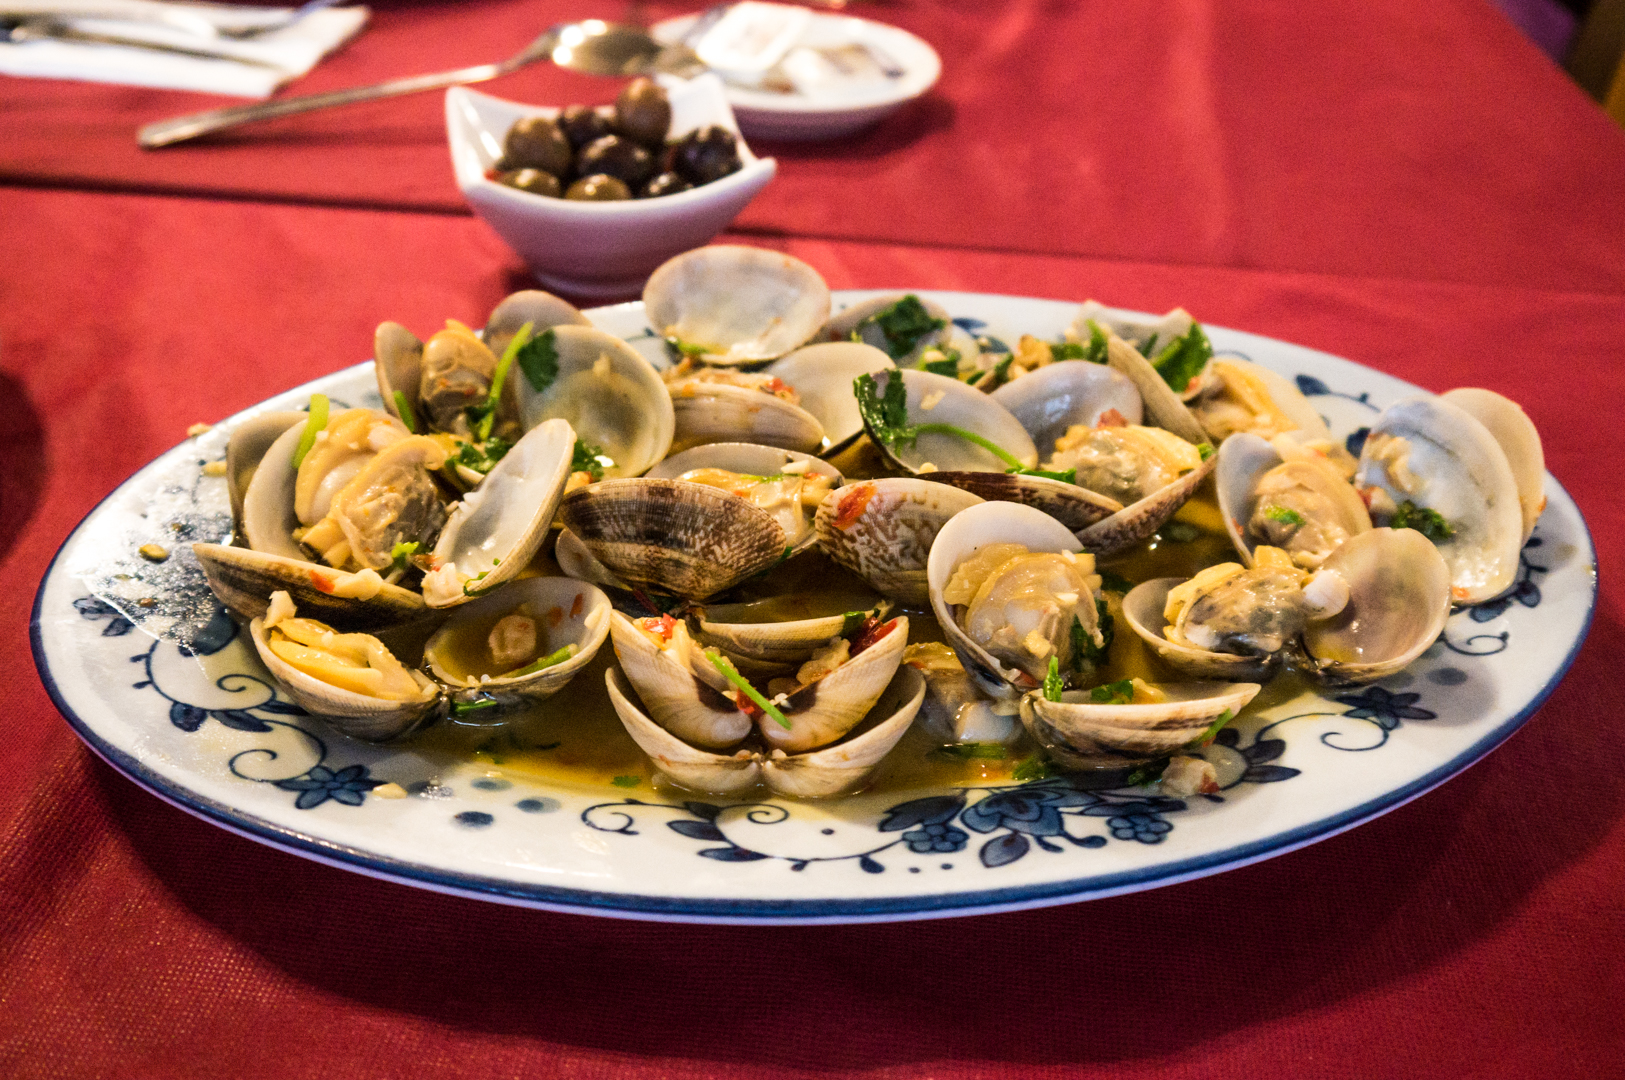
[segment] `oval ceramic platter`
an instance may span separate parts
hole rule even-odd
[[[1487,753],[1528,719],[1567,669],[1587,630],[1595,596],[1595,558],[1587,529],[1569,495],[1548,475],[1546,510],[1525,550],[1516,588],[1503,598],[1452,614],[1442,639],[1399,677],[1323,698],[1307,692],[1248,711],[1207,749],[1224,789],[1217,795],[1172,799],[1151,788],[1092,790],[1065,777],[878,791],[826,802],[742,801],[685,793],[642,776],[564,779],[504,768],[502,742],[469,756],[352,741],[305,715],[278,693],[236,627],[218,608],[184,542],[230,536],[226,483],[200,467],[221,459],[230,427],[260,410],[300,408],[316,390],[345,403],[378,405],[369,363],[285,393],[168,452],[131,478],[90,514],[62,547],[38,592],[31,633],[43,683],[79,735],[113,766],[164,799],[229,830],[303,856],[410,885],[543,908],[647,919],[728,922],[858,922],[1011,910],[1129,892],[1213,873],[1292,850],[1358,824],[1425,792]],[[1245,356],[1295,379],[1340,437],[1355,436],[1385,404],[1416,392],[1411,385],[1323,353],[1215,326],[1208,331],[1218,353]],[[1077,310],[1073,303],[972,294],[929,294],[976,334],[1058,338]],[[638,303],[591,311],[595,322],[659,355]],[[136,550],[153,541],[175,551],[163,564],[148,563]],[[838,293],[837,307],[877,294]]]

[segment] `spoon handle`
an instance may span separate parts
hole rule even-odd
[[[241,125],[320,109],[489,80],[514,69],[513,60],[432,74],[400,78],[369,86],[356,87],[207,111],[148,124],[138,131],[138,144],[144,149],[155,149]]]

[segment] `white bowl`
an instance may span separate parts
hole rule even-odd
[[[775,174],[775,160],[755,158],[741,137],[737,144],[743,168],[727,177],[684,192],[654,198],[609,202],[573,201],[537,195],[500,184],[486,176],[500,155],[505,134],[516,120],[530,116],[555,117],[560,110],[511,102],[456,86],[445,94],[448,138],[457,183],[477,215],[493,228],[525,261],[539,282],[548,288],[591,298],[637,294],[650,273],[670,257],[704,244],[724,228]],[[709,74],[687,81],[662,79],[672,106],[674,137],[711,124],[739,133],[721,81]]]

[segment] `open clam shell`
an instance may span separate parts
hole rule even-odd
[[[916,478],[893,478],[856,482],[828,495],[813,520],[820,548],[838,564],[858,575],[881,594],[912,606],[922,606],[929,601],[926,579],[927,562],[935,537],[954,515],[984,500],[970,492]]]
[[[530,289],[512,293],[497,304],[488,317],[482,335],[484,341],[496,355],[501,356],[524,323],[530,323],[532,335],[539,335],[547,329],[564,326],[591,326],[591,321],[573,305],[559,297],[545,291]]]
[[[731,245],[711,245],[676,256],[653,271],[642,296],[648,321],[659,335],[698,350],[704,363],[726,366],[757,364],[782,356],[810,340],[828,316],[831,295],[821,276],[807,263],[776,251]]]
[[[1441,395],[1441,399],[1464,410],[1485,426],[1505,453],[1516,483],[1523,520],[1522,541],[1527,540],[1545,506],[1544,481],[1545,477],[1543,449],[1538,431],[1519,405],[1499,394],[1482,388],[1458,388]]]
[[[990,396],[1016,418],[1034,441],[1041,461],[1053,454],[1056,440],[1074,426],[1097,427],[1103,414],[1115,410],[1127,424],[1140,424],[1144,412],[1139,391],[1127,376],[1111,367],[1080,360],[1066,360],[1041,367],[995,389]]]
[[[1124,509],[1121,503],[1083,487],[1046,477],[989,472],[934,472],[921,474],[921,479],[953,486],[971,492],[985,500],[1018,503],[1036,508],[1050,515],[1075,532],[1089,528]]]
[[[873,706],[899,667],[908,637],[908,619],[901,616],[893,620],[889,630],[865,650],[820,679],[793,692],[778,707],[791,725],[788,730],[766,716],[757,722],[761,736],[770,748],[792,754],[831,744],[856,726]]]
[[[305,560],[310,557],[291,535],[301,524],[295,510],[297,473],[293,460],[305,426],[302,421],[287,428],[265,449],[244,490],[241,511],[238,517],[239,528],[250,549],[295,560]]]
[[[246,492],[259,465],[272,445],[288,431],[297,427],[302,431],[308,415],[297,411],[274,411],[254,416],[233,429],[227,443],[226,458],[226,478],[233,519],[240,533]]]
[[[1354,486],[1365,496],[1382,496],[1397,507],[1407,501],[1440,514],[1453,533],[1436,543],[1451,571],[1453,600],[1460,604],[1473,604],[1495,597],[1514,585],[1523,539],[1524,517],[1518,486],[1506,454],[1488,429],[1468,412],[1440,398],[1420,397],[1403,400],[1385,410],[1373,426],[1362,451]],[[1373,522],[1386,524],[1383,513],[1373,511]]]
[[[887,370],[895,366],[888,355],[871,345],[847,341],[835,341],[804,346],[769,365],[763,372],[777,378],[795,390],[800,399],[800,407],[818,421],[824,433],[818,453],[832,455],[849,446],[863,431],[863,422],[852,391],[853,381],[861,375]]]
[[[544,541],[568,477],[576,436],[568,422],[552,418],[531,429],[503,457],[479,486],[456,503],[434,547],[434,570],[424,577],[423,597],[431,607],[454,606],[489,591],[522,572]]]
[[[325,683],[299,670],[278,657],[269,646],[263,618],[255,617],[250,622],[249,633],[261,660],[294,702],[311,714],[322,717],[346,735],[370,741],[385,741],[404,736],[431,724],[445,714],[447,703],[439,688],[421,676],[421,696],[415,700],[393,701],[369,696]]]
[[[1329,470],[1306,461],[1286,462],[1273,444],[1254,434],[1239,433],[1225,440],[1218,450],[1214,477],[1218,504],[1230,537],[1245,566],[1253,566],[1253,551],[1261,541],[1247,529],[1259,505],[1259,484],[1274,470],[1281,469],[1277,476],[1304,490],[1333,517],[1337,529],[1351,536],[1371,530],[1370,515],[1352,486]],[[1308,565],[1319,565],[1331,551],[1308,552]]]
[[[891,378],[902,378],[906,392],[906,424],[946,424],[967,430],[990,441],[1029,467],[1036,465],[1039,452],[1022,424],[988,395],[953,378],[924,371],[899,369],[877,373],[874,377],[877,394],[884,394]],[[888,446],[875,430],[868,431],[890,462],[911,473],[977,471],[1005,472],[1009,466],[1004,460],[977,444],[955,435],[923,431],[911,445]]]
[[[245,620],[265,615],[274,591],[287,591],[302,612],[339,630],[362,632],[384,629],[423,617],[430,613],[420,593],[371,578],[376,591],[349,574],[311,562],[243,548],[196,542],[192,548],[211,588],[220,601]]]
[[[611,574],[626,582],[697,600],[710,597],[786,558],[789,546],[783,530],[768,513],[737,496],[712,488],[676,480],[641,478],[600,482],[568,494],[558,508],[565,526]]]
[[[608,636],[611,606],[604,593],[588,583],[557,577],[535,577],[512,581],[495,592],[458,607],[424,645],[424,660],[435,678],[444,685],[454,708],[462,706],[477,723],[487,723],[548,698],[560,690],[591,661]],[[538,639],[537,656],[547,656],[572,644],[579,650],[571,658],[526,675],[475,673],[477,668],[493,666],[487,639],[498,620],[523,606],[527,608],[535,621]]]
[[[649,478],[677,480],[693,469],[714,468],[756,477],[771,477],[785,472],[787,468],[827,477],[837,489],[843,480],[839,471],[825,461],[807,454],[764,445],[740,442],[704,444],[666,458],[646,474]],[[798,506],[776,505],[765,507],[785,531],[793,556],[816,544],[816,535],[808,515]]]
[[[1417,658],[1441,635],[1450,609],[1451,574],[1440,551],[1416,530],[1381,528],[1352,537],[1329,556],[1323,568],[1339,573],[1349,585],[1350,599],[1341,613],[1330,619],[1311,622],[1303,634],[1304,650],[1319,678],[1334,685],[1369,682],[1399,672]]]
[[[1133,346],[1107,328],[1107,364],[1128,378],[1140,393],[1145,414],[1155,424],[1194,444],[1206,441],[1208,437],[1206,431],[1179,394],[1172,390],[1146,357]]]
[[[880,350],[899,367],[915,367],[927,350],[954,347],[964,354],[967,346],[974,353],[975,341],[954,325],[948,311],[934,301],[907,293],[896,293],[876,297],[856,303],[832,316],[817,335],[821,341],[862,343]],[[904,353],[888,342],[880,326],[869,320],[911,295],[915,297],[929,317],[941,323],[939,328],[925,333]],[[895,349],[901,355],[891,356]],[[853,342],[854,331],[859,335]]]
[[[1203,681],[1156,685],[1168,700],[1153,704],[1096,704],[1090,701],[1088,692],[1065,692],[1060,702],[1050,702],[1039,692],[1028,693],[1020,701],[1020,716],[1029,733],[1063,767],[1080,770],[1114,769],[1171,755],[1193,744],[1224,712],[1239,713],[1262,688],[1257,684]]]
[[[840,742],[807,753],[791,755],[777,749],[767,754],[742,749],[731,755],[711,753],[689,745],[648,718],[630,696],[627,678],[613,668],[605,674],[611,701],[630,735],[663,773],[686,788],[718,794],[733,794],[763,783],[776,794],[807,798],[827,797],[853,790],[868,778],[911,725],[924,697],[925,682],[916,669],[901,665],[868,716]]]
[[[927,586],[932,609],[946,638],[977,687],[992,698],[1010,698],[1034,685],[1031,676],[1018,668],[1006,666],[980,645],[961,627],[957,610],[948,605],[942,595],[955,570],[983,546],[999,543],[1021,543],[1031,552],[1078,552],[1083,549],[1076,536],[1058,521],[1039,510],[1019,504],[986,502],[960,512],[941,529],[932,545],[927,564]]]
[[[561,325],[552,328],[552,342],[557,364],[556,375],[538,391],[526,373],[514,371],[508,383],[516,388],[521,423],[527,430],[547,420],[566,420],[579,439],[594,446],[616,463],[605,470],[608,478],[640,475],[666,455],[673,442],[676,420],[664,382],[649,361],[621,339],[591,326]]]
[[[675,424],[672,447],[679,452],[696,446],[741,440],[804,452],[815,452],[824,444],[825,432],[817,417],[800,406],[759,389],[697,379],[682,379],[666,384]]]
[[[755,728],[751,718],[737,708],[734,702],[723,695],[722,688],[728,685],[723,675],[704,666],[710,662],[699,655],[700,647],[685,636],[673,639],[672,647],[661,649],[626,616],[614,611],[610,616],[610,632],[616,657],[656,724],[690,746],[711,749],[730,747],[742,741]]]
[[[1148,538],[1164,524],[1192,497],[1216,466],[1216,455],[1210,455],[1206,461],[1172,482],[1098,522],[1078,532],[1077,537],[1084,549],[1098,556],[1107,556],[1126,549]]]
[[[1149,352],[1154,354],[1190,332],[1195,320],[1182,308],[1176,308],[1159,317],[1143,317],[1115,311],[1092,299],[1081,306],[1071,326],[1072,339],[1087,342],[1092,334],[1091,322],[1121,338],[1143,354]],[[1180,396],[1187,401],[1201,391],[1207,368],[1193,377]]]
[[[1198,679],[1263,682],[1273,677],[1281,665],[1281,653],[1273,653],[1261,656],[1217,652],[1170,640],[1164,634],[1166,623],[1164,615],[1168,592],[1186,580],[1178,577],[1164,577],[1143,582],[1130,590],[1123,599],[1122,612],[1129,627],[1167,665],[1184,675]]]
[[[831,615],[779,621],[764,621],[755,615],[780,611],[784,600],[776,597],[765,601],[705,606],[695,614],[701,644],[718,646],[747,676],[752,674],[747,665],[766,675],[786,671],[810,658],[814,651],[834,638],[854,633],[865,617],[883,618],[892,606],[890,601],[877,599],[862,608]]]
[[[1269,368],[1236,357],[1226,356],[1214,360],[1202,394],[1190,403],[1191,411],[1213,442],[1218,445],[1236,433],[1248,432],[1268,438],[1291,431],[1302,442],[1330,442],[1330,431],[1314,406],[1292,382]]]

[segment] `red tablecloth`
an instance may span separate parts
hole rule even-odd
[[[361,127],[188,152],[220,172],[157,175],[166,163],[97,164],[107,130],[203,103],[187,95],[4,81],[0,276],[0,564],[0,685],[7,703],[0,786],[0,1075],[11,1077],[786,1076],[1615,1076],[1625,1051],[1617,1014],[1625,979],[1613,945],[1625,932],[1625,779],[1621,779],[1621,528],[1612,409],[1625,392],[1625,138],[1478,3],[1324,5],[1145,2],[1006,7],[982,16],[970,4],[875,8],[936,41],[949,68],[937,101],[867,137],[868,150],[797,148],[741,237],[804,257],[837,287],[903,285],[1030,294],[1159,310],[1182,303],[1203,318],[1339,353],[1431,388],[1485,384],[1521,401],[1545,436],[1549,468],[1576,497],[1597,541],[1602,591],[1589,643],[1547,704],[1508,745],[1441,789],[1354,831],[1259,865],[1143,894],[1019,914],[885,926],[768,929],[641,924],[513,909],[386,884],[257,846],[170,808],[97,761],[59,718],[35,675],[23,632],[38,577],[75,522],[133,470],[206,421],[365,355],[377,320],[475,319],[526,278],[522,266],[478,221],[460,215],[280,203],[376,201],[357,173],[347,193],[327,187],[336,136],[362,157],[388,152]],[[1145,67],[1153,102],[1106,125],[1081,108],[993,108],[963,56],[1016,55],[1024,42],[1050,43],[1036,82],[1072,86],[1071,102],[1126,95],[1119,76]],[[461,63],[489,52],[395,38],[400,63],[370,53],[394,20],[444,20],[477,31],[497,5],[384,9],[375,28],[307,82],[356,76]],[[1093,133],[1087,149],[1045,134],[1043,161],[1091,183],[1089,198],[1029,188],[973,205],[968,177],[1003,170],[1035,132],[1071,122]],[[450,199],[433,101],[394,145],[420,206]],[[821,228],[810,215],[845,179],[890,177]],[[52,161],[19,135],[30,117],[59,126]],[[916,182],[953,160],[947,198],[920,198]],[[64,190],[76,185],[187,188],[185,197]]]

